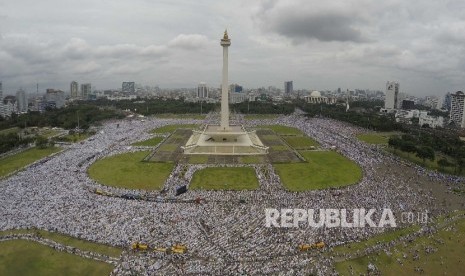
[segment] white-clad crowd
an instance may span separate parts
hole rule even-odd
[[[460,178],[448,178],[438,174],[425,175],[424,171],[417,167],[407,167],[391,156],[383,154],[378,148],[359,142],[353,135],[363,130],[340,122],[321,118],[308,118],[295,114],[288,116],[282,116],[275,120],[259,120],[249,121],[249,126],[267,124],[281,124],[298,128],[319,142],[323,148],[332,148],[356,162],[363,170],[363,178],[358,184],[339,189],[302,192],[289,192],[283,188],[279,177],[270,164],[247,165],[255,169],[261,187],[254,191],[189,191],[176,198],[183,199],[204,198],[202,204],[190,202],[160,202],[132,200],[98,195],[92,192],[92,188],[102,188],[113,193],[140,192],[101,186],[87,176],[86,169],[97,159],[110,155],[143,149],[129,146],[133,142],[149,138],[148,130],[170,124],[185,123],[203,123],[197,120],[173,120],[148,118],[144,121],[133,120],[109,121],[103,124],[98,133],[85,141],[68,146],[64,151],[45,162],[40,162],[0,182],[0,230],[27,228],[36,228],[63,233],[83,239],[127,248],[113,272],[118,275],[135,274],[147,275],[184,274],[258,274],[307,275],[312,273],[323,275],[334,273],[331,259],[325,258],[317,251],[299,252],[297,248],[299,244],[323,241],[330,246],[361,240],[385,230],[377,228],[265,228],[265,208],[337,209],[374,208],[380,210],[390,207],[394,213],[413,210],[443,211],[428,191],[420,188],[424,180],[444,185],[459,182]],[[177,186],[188,185],[195,171],[212,165],[199,165],[177,164],[165,184],[166,196],[173,196]],[[180,255],[167,255],[158,252],[134,253],[129,250],[130,244],[137,241],[143,242],[155,247],[167,247],[177,243],[186,244],[189,253]]]

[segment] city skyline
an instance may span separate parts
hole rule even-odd
[[[56,88],[67,91],[72,80],[90,84],[98,89],[110,89],[118,87],[123,80],[132,80],[139,84],[169,88],[194,87],[200,82],[205,82],[214,87],[221,85],[221,78],[216,35],[226,27],[236,44],[230,55],[235,62],[230,64],[230,78],[232,83],[240,83],[246,87],[281,86],[285,80],[294,80],[294,89],[334,90],[338,88],[358,88],[384,91],[386,80],[394,80],[402,84],[401,92],[417,96],[438,95],[465,89],[463,63],[459,58],[465,49],[461,34],[465,28],[465,22],[461,17],[464,4],[458,1],[450,1],[446,3],[424,2],[420,5],[395,1],[372,3],[360,0],[323,3],[312,1],[231,1],[219,3],[212,1],[189,2],[185,1],[172,1],[153,3],[138,1],[128,3],[117,1],[108,4],[89,1],[65,4],[51,0],[46,2],[23,1],[0,3],[0,78],[3,83],[4,94],[12,94],[20,88],[32,93],[39,82],[41,89]]]

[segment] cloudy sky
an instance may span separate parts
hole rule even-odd
[[[465,0],[383,0],[335,0],[327,1],[305,0],[232,0],[228,1],[206,0],[186,1],[168,0],[83,0],[77,1],[55,0],[0,0],[0,76],[5,92],[9,94],[22,87],[31,92],[35,91],[35,85],[38,81],[42,90],[49,87],[69,91],[69,84],[73,79],[80,83],[89,82],[97,89],[120,88],[122,81],[133,81],[142,85],[158,85],[162,88],[195,87],[201,81],[216,87],[220,85],[222,50],[218,42],[227,26],[232,42],[230,49],[230,81],[250,88],[273,85],[281,88],[285,80],[294,80],[294,89],[376,89],[383,90],[387,79],[400,82],[401,91],[414,95],[439,95],[465,89]]]

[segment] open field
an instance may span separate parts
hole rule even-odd
[[[102,262],[86,259],[69,253],[57,251],[49,247],[32,241],[17,240],[0,242],[0,275],[90,275],[109,275],[113,268],[112,265]]]
[[[403,151],[399,149],[385,148],[385,150],[398,156],[411,162],[427,168],[431,170],[435,170],[450,174],[456,174],[454,170],[454,167],[450,167],[442,168],[437,163],[442,157],[443,156],[439,156],[437,152],[434,161],[433,161],[426,159],[424,163],[421,158],[417,157],[414,153],[408,153]],[[465,171],[463,171],[461,175],[465,175]],[[451,159],[450,157],[446,159]]]
[[[312,151],[308,152],[301,152],[302,156],[308,161],[303,163],[283,164],[273,164],[284,185],[289,191],[302,191],[341,187],[357,183],[362,178],[362,172],[360,167],[354,162],[334,151]]]
[[[390,137],[391,136],[397,133],[394,132],[378,132],[374,133],[366,133],[357,135],[357,138],[362,141],[371,144],[376,144],[387,145]]]
[[[14,155],[8,156],[0,160],[0,177],[8,174],[14,171],[24,167],[30,164],[51,154],[57,152],[62,149],[58,147],[50,147],[43,149],[39,149],[35,147]]]
[[[168,125],[158,128],[155,129],[150,132],[155,133],[173,133],[175,130],[180,129],[195,129],[199,127],[199,125],[193,124],[179,124],[177,125]]]
[[[17,133],[21,130],[20,129],[19,127],[13,127],[11,128],[0,130],[0,135],[7,135],[11,133]]]
[[[61,131],[52,129],[43,129],[41,130],[40,130],[38,134],[47,138],[50,138],[60,133],[61,133]]]
[[[76,143],[74,142],[79,142],[84,140],[91,136],[90,134],[86,133],[78,134],[80,133],[76,133],[74,134],[68,134],[57,138],[58,141]]]
[[[159,144],[163,139],[163,137],[155,137],[142,141],[131,144],[134,146],[155,146]]]
[[[174,114],[169,113],[165,114],[156,114],[155,117],[163,119],[200,119],[198,120],[205,119],[206,115],[196,114]]]
[[[250,115],[245,115],[245,119],[250,120],[256,120],[271,119],[275,119],[279,117],[279,115],[277,114],[248,114]]]
[[[86,251],[94,252],[113,257],[119,257],[122,252],[121,248],[114,247],[102,244],[96,243],[91,242],[79,239],[69,236],[53,232],[49,232],[44,230],[22,229],[18,229],[14,230],[0,231],[0,236],[4,235],[17,234],[35,234],[47,239],[52,240],[61,244],[70,246]]]
[[[320,144],[314,140],[306,136],[285,136],[284,139],[290,146],[297,150],[310,149],[313,147],[316,147]]]
[[[388,231],[382,234],[373,237],[361,242],[355,242],[344,245],[334,247],[332,251],[333,253],[344,254],[356,254],[357,252],[361,252],[366,248],[376,245],[383,244],[387,244],[390,242],[417,231],[421,229],[419,225],[414,225],[409,227]]]
[[[173,163],[140,162],[150,152],[146,151],[140,151],[142,152],[128,153],[108,157],[97,161],[91,165],[88,171],[89,176],[98,182],[105,185],[130,189],[157,190],[161,189],[163,185],[173,168]]]
[[[305,135],[299,129],[291,127],[279,125],[261,125],[263,126],[259,126],[259,128],[267,128],[272,130],[278,134],[281,135]]]
[[[410,242],[398,244],[386,252],[382,251],[378,253],[372,254],[341,262],[336,263],[336,269],[342,275],[357,275],[366,274],[368,265],[370,263],[375,265],[382,275],[398,275],[413,274],[436,275],[444,275],[445,271],[449,275],[463,275],[463,249],[465,245],[465,219],[461,218],[451,224],[441,228],[438,232],[432,235],[422,236]]]
[[[254,169],[249,167],[232,167],[228,168],[218,167],[212,168],[205,168],[194,173],[189,189],[218,190],[256,190],[259,186]]]

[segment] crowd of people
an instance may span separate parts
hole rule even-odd
[[[102,196],[91,191],[97,187],[113,193],[142,192],[103,186],[87,176],[87,168],[98,159],[106,156],[145,149],[130,145],[134,142],[151,138],[148,130],[172,124],[204,123],[198,120],[157,119],[109,121],[103,124],[98,133],[85,141],[68,146],[59,154],[45,162],[39,162],[0,182],[1,191],[0,198],[0,230],[36,228],[63,233],[82,239],[127,248],[113,271],[115,275],[136,274],[147,275],[160,274],[252,274],[279,273],[283,275],[326,274],[334,272],[331,258],[325,258],[316,251],[299,252],[298,245],[324,241],[328,247],[363,240],[386,229],[369,227],[353,228],[313,228],[309,227],[283,228],[265,227],[265,208],[336,209],[354,209],[361,208],[382,210],[389,207],[394,213],[425,210],[431,213],[442,213],[444,209],[429,190],[424,188],[424,183],[429,182],[443,186],[463,183],[462,179],[446,177],[440,174],[427,174],[419,167],[406,165],[396,158],[385,154],[376,147],[358,141],[354,135],[365,130],[337,121],[321,118],[306,118],[297,113],[272,120],[243,121],[249,126],[278,124],[295,127],[319,142],[322,149],[335,150],[357,163],[363,169],[363,178],[359,183],[339,189],[318,190],[303,192],[291,192],[284,189],[280,179],[271,164],[233,165],[254,167],[260,187],[253,191],[219,191],[191,190],[179,196],[179,200],[203,198],[202,204],[187,201],[171,202],[158,202]],[[176,188],[183,185],[188,186],[195,172],[206,167],[223,165],[203,164],[199,165],[177,164],[164,184],[164,197],[173,197]],[[175,244],[185,244],[188,248],[188,253],[167,255],[160,252],[132,252],[129,248],[133,242],[142,242],[154,247],[169,247]],[[379,220],[380,212],[372,217]]]

